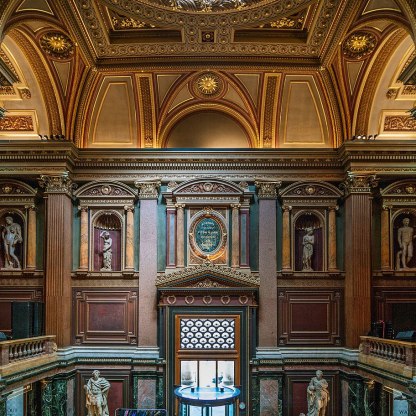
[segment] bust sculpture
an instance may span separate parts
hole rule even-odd
[[[107,400],[108,393],[111,386],[109,382],[104,378],[100,376],[100,372],[97,370],[93,370],[93,377],[90,378],[87,383],[84,387],[86,395],[86,407],[88,412],[87,415],[90,416],[109,416],[109,412]]]
[[[302,241],[303,248],[302,265],[303,263],[302,271],[313,271],[312,266],[312,255],[313,255],[315,239],[313,233],[314,231],[312,227],[309,227],[305,229],[305,234]]]
[[[396,255],[396,269],[408,269],[408,265],[413,256],[413,240],[416,236],[414,236],[414,229],[410,225],[410,219],[405,217],[402,221],[402,226],[398,230],[397,238],[399,246],[399,250]]]
[[[328,403],[330,399],[328,388],[328,383],[323,377],[323,373],[320,369],[316,371],[316,376],[312,378],[307,388],[307,393],[308,411],[307,416],[325,416],[326,414]]]
[[[112,238],[110,237],[110,233],[107,231],[102,231],[100,235],[101,239],[102,237],[104,242],[103,249],[103,266],[100,271],[111,271],[112,269]]]
[[[4,251],[4,268],[9,269],[21,269],[21,265],[19,260],[15,253],[15,249],[17,244],[23,242],[21,231],[21,226],[13,221],[13,219],[10,215],[5,218],[6,225],[3,225],[2,236]]]

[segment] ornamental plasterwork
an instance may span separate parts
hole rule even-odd
[[[229,286],[222,284],[216,281],[209,278],[206,278],[202,280],[197,282],[197,283],[189,285],[186,287],[203,288],[214,288],[219,287],[224,288],[229,287]]]
[[[377,39],[372,33],[368,32],[361,31],[357,31],[349,35],[343,44],[343,53],[347,58],[354,59],[358,60],[372,53],[377,45]]]
[[[34,131],[34,124],[32,116],[26,115],[17,115],[13,116],[7,116],[0,119],[0,131]]]
[[[416,85],[404,85],[402,90],[401,93],[403,95],[415,95],[416,93]]]
[[[279,195],[285,198],[289,197],[292,198],[303,198],[308,197],[316,199],[317,198],[339,198],[342,194],[339,189],[330,184],[322,183],[309,182],[307,183],[296,183],[289,186],[280,192]]]
[[[157,199],[158,195],[158,191],[160,187],[161,183],[159,179],[155,181],[143,182],[137,181],[136,180],[135,185],[139,190],[139,198],[142,199]]]
[[[196,76],[192,82],[192,89],[195,95],[201,98],[215,98],[219,96],[224,90],[224,83],[222,79],[218,74],[211,72],[206,72]]]
[[[234,27],[243,27],[252,24],[259,24],[282,18],[286,13],[293,14],[303,9],[310,4],[310,0],[276,0],[272,2],[262,2],[257,6],[251,6],[243,10],[225,13],[210,13],[209,18],[203,13],[192,13],[179,10],[176,11],[163,6],[130,0],[119,2],[112,0],[102,0],[102,3],[122,14],[137,19],[146,18],[147,22],[160,26],[177,27],[183,29],[184,42],[174,42],[167,44],[142,43],[138,44],[109,44],[107,38],[93,9],[92,0],[84,0],[78,10],[96,48],[96,53],[101,57],[142,56],[151,55],[152,57],[176,54],[195,56],[197,54],[222,54],[264,56],[270,55],[274,58],[278,55],[317,56],[326,37],[328,31],[333,29],[331,22],[339,9],[341,1],[337,0],[325,1],[320,10],[307,45],[293,43],[289,44],[263,43],[256,42],[244,43],[232,43]],[[195,28],[199,26],[210,26],[219,28],[218,39],[214,43],[198,42],[198,32]]]
[[[35,189],[24,183],[18,181],[10,180],[0,180],[0,204],[3,205],[11,205],[9,204],[18,205],[33,204],[37,193],[37,189]]]
[[[20,81],[19,78],[18,74],[14,66],[9,58],[5,52],[0,48],[0,58],[3,62],[9,69],[14,75],[16,78],[18,83]]]
[[[385,116],[384,123],[383,131],[396,131],[400,132],[405,131],[416,131],[416,120],[412,116],[402,115],[393,115],[389,116]]]
[[[213,181],[211,182],[204,182],[193,184],[176,191],[176,195],[181,194],[192,194],[209,193],[213,194],[236,193],[236,189],[221,183],[217,183]]]
[[[277,191],[280,187],[282,183],[280,182],[282,181],[272,182],[266,182],[257,180],[256,179],[255,184],[258,189],[258,195],[260,199],[276,199],[277,197]]]
[[[396,182],[390,185],[384,189],[380,192],[385,202],[401,202],[405,203],[410,201],[414,202],[416,199],[416,181],[403,180],[405,181]]]
[[[44,52],[52,58],[57,59],[69,59],[73,55],[74,51],[74,45],[70,38],[64,34],[60,32],[47,32],[41,36],[40,41],[40,45]]]
[[[375,174],[371,175],[367,175],[357,174],[351,172],[347,172],[347,177],[344,182],[339,187],[344,190],[346,195],[353,193],[370,193],[372,189],[378,187],[379,180]]]
[[[259,277],[250,273],[246,273],[238,271],[226,266],[216,265],[206,260],[203,264],[185,268],[179,271],[167,274],[159,274],[156,280],[156,286],[160,287],[179,286],[181,282],[189,281],[189,279],[196,278],[199,276],[210,275],[215,278],[215,276],[226,280],[229,279],[234,283],[238,283],[242,286],[259,286],[260,282]]]

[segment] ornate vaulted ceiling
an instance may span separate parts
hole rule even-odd
[[[416,87],[399,82],[400,74],[409,72],[414,65],[415,54],[416,6],[413,0],[129,0],[11,0],[0,5],[0,32],[2,40],[0,55],[0,106],[7,109],[6,117],[0,120],[0,139],[39,139],[39,135],[64,135],[81,147],[102,148],[216,147],[291,148],[333,148],[355,135],[379,135],[379,139],[414,138],[416,123],[407,113],[416,99]]]

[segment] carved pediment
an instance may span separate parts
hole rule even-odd
[[[0,205],[20,205],[33,204],[37,194],[37,189],[33,188],[30,186],[22,182],[13,180],[0,180]]]
[[[81,200],[96,201],[110,200],[115,202],[118,201],[124,202],[131,201],[137,197],[137,190],[133,189],[126,185],[122,183],[114,181],[115,182],[94,182],[88,183],[80,187],[74,195]]]
[[[416,198],[416,181],[403,180],[403,181],[396,182],[381,190],[381,194],[384,198],[388,197],[399,198],[406,198],[404,199],[412,198]]]
[[[193,195],[198,194],[221,195],[241,195],[244,193],[244,189],[240,186],[234,183],[229,181],[212,178],[208,178],[204,179],[200,179],[194,180],[181,184],[173,190],[173,196]]]
[[[334,186],[330,184],[323,182],[298,182],[290,185],[280,192],[280,196],[285,198],[287,197],[294,198],[298,197],[302,198],[306,197],[313,198],[338,198],[342,196],[341,191]]]
[[[156,286],[160,288],[176,287],[191,288],[233,288],[244,287],[255,288],[259,286],[259,277],[248,272],[246,273],[235,270],[229,267],[216,265],[210,262],[204,262],[203,264],[192,267],[188,267],[172,273],[167,273],[159,275],[156,281]]]

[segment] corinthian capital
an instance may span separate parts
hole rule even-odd
[[[135,185],[139,190],[139,199],[157,199],[158,197],[158,189],[160,188],[161,182],[160,180],[155,180],[151,181],[137,181],[136,180]]]
[[[39,183],[42,188],[44,188],[46,193],[65,193],[72,197],[73,183],[69,176],[69,171],[64,171],[63,173],[56,175],[41,175],[40,178]]]
[[[347,172],[347,176],[344,182],[339,186],[345,190],[345,194],[348,195],[352,193],[370,193],[372,189],[378,187],[379,180],[375,174],[370,175],[366,175],[358,174],[351,172]]]
[[[255,184],[258,189],[258,195],[260,199],[276,199],[277,197],[277,189],[279,189],[282,183],[281,181],[277,181],[273,182],[269,181],[255,181]]]

